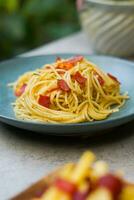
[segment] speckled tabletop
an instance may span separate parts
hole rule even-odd
[[[0,123],[0,200],[4,200],[8,199],[28,186],[56,167],[63,164],[65,162],[71,161],[75,161],[81,155],[84,150],[89,149],[93,150],[96,154],[99,159],[105,159],[110,165],[112,169],[118,168],[119,169],[123,169],[126,173],[126,177],[130,180],[134,180],[134,120],[132,122],[117,128],[104,133],[104,134],[97,137],[91,138],[69,138],[43,137],[42,135],[22,130]],[[87,40],[83,33],[79,33],[74,35],[55,42],[42,47],[24,55],[27,56],[36,55],[49,53],[62,52],[91,53],[90,45]]]

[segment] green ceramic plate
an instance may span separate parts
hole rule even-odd
[[[16,80],[18,76],[30,70],[33,70],[37,68],[42,66],[43,64],[48,63],[54,62],[57,56],[62,56],[60,57],[67,58],[74,55],[71,54],[63,54],[59,55],[46,55],[42,56],[32,57],[24,58],[26,57],[17,58],[4,62],[0,63],[0,121],[1,121],[10,125],[24,129],[42,133],[45,135],[56,135],[69,136],[92,135],[96,132],[102,132],[107,129],[118,126],[127,122],[134,119],[134,64],[130,62],[120,59],[111,57],[92,55],[85,55],[87,58],[98,65],[100,65],[102,69],[113,74],[113,75],[117,76],[121,83],[121,91],[128,91],[130,98],[126,103],[120,110],[119,112],[115,113],[110,116],[105,120],[93,122],[78,123],[72,124],[56,124],[40,123],[21,121],[15,118],[13,110],[11,104],[15,99],[13,94],[12,89],[7,87],[7,84]]]

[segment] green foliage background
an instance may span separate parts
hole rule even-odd
[[[75,5],[75,0],[0,0],[0,59],[4,59],[21,53],[50,41],[61,37],[69,34],[79,29],[79,25]]]

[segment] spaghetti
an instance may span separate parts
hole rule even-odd
[[[14,104],[14,111],[17,118],[25,120],[33,120],[42,122],[55,123],[74,123],[97,120],[102,120],[108,117],[111,113],[119,111],[119,109],[124,103],[128,96],[127,94],[120,94],[120,83],[117,78],[110,74],[104,73],[99,67],[92,63],[82,56],[77,56],[73,58],[65,59],[57,58],[56,62],[51,64],[47,64],[41,68],[31,72],[28,72],[18,78],[14,85],[14,91],[17,98]]]

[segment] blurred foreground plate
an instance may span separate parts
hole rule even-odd
[[[11,88],[7,87],[7,83],[13,82],[21,75],[25,72],[38,68],[47,63],[51,63],[55,61],[56,57],[59,56],[63,58],[67,58],[73,56],[73,54],[60,54],[55,55],[47,55],[31,57],[22,57],[13,59],[0,63],[0,121],[13,126],[32,131],[41,133],[45,135],[70,136],[91,136],[99,132],[103,133],[104,130],[111,128],[116,127],[134,119],[134,63],[117,58],[104,56],[90,55],[83,55],[88,59],[100,66],[104,70],[116,76],[120,80],[121,84],[121,91],[123,92],[128,91],[130,98],[120,110],[120,111],[111,115],[106,119],[101,121],[90,122],[70,124],[53,124],[23,121],[16,119],[13,110],[11,103],[15,101],[15,97]]]

